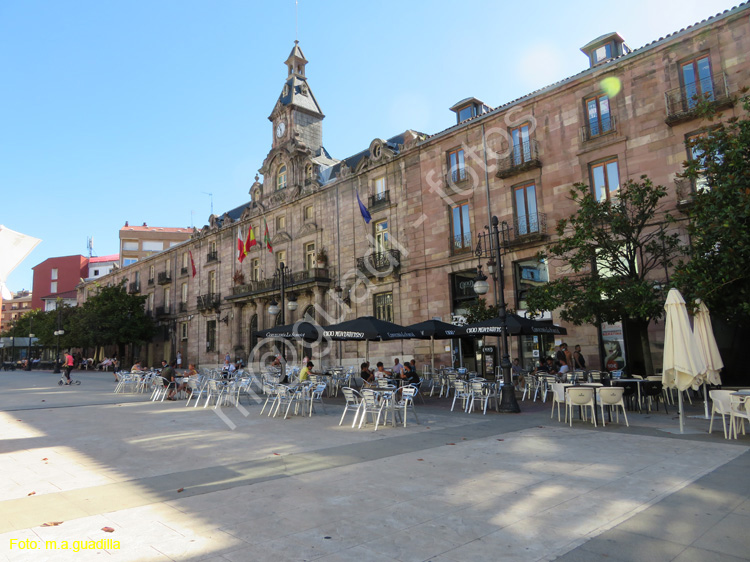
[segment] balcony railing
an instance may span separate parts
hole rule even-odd
[[[451,237],[451,245],[452,253],[455,254],[470,252],[472,251],[472,236],[470,232],[466,232],[468,233],[458,234]]]
[[[153,277],[149,278],[148,277],[147,283],[149,286],[153,286],[155,281]]]
[[[363,257],[357,259],[357,268],[361,271],[367,274],[376,275],[382,273],[387,273],[400,269],[400,250],[387,250],[382,252],[368,254]]]
[[[533,214],[521,215],[514,217],[512,230],[509,232],[510,236],[509,243],[512,245],[535,241],[546,236],[547,232],[547,218],[545,213],[534,213]]]
[[[216,309],[220,306],[220,302],[221,296],[219,293],[210,293],[206,294],[197,296],[197,306],[199,310]]]
[[[666,123],[670,125],[681,121],[694,118],[699,101],[706,100],[716,107],[730,105],[732,100],[729,94],[729,87],[725,73],[717,73],[709,77],[665,92],[666,114],[667,112]]]
[[[215,251],[209,251],[207,254],[207,262],[211,262],[219,260],[218,259],[218,251],[214,250]]]
[[[155,313],[157,317],[163,316],[169,314],[170,312],[169,307],[164,306],[160,306],[155,308]]]
[[[614,115],[608,115],[603,117],[599,120],[589,120],[586,125],[581,128],[581,137],[583,142],[598,139],[609,134],[616,132],[617,128],[617,123]]]
[[[140,282],[136,281],[137,282],[131,282],[129,285],[129,293],[136,293],[140,292]]]
[[[186,302],[179,302],[178,307],[179,312],[185,312],[187,311],[188,303]]]
[[[286,289],[301,285],[314,282],[330,283],[330,274],[327,267],[317,267],[294,272],[287,278]],[[233,285],[232,290],[233,296],[253,294],[274,290],[278,288],[278,281],[273,278],[259,280],[252,280],[243,284]]]
[[[170,272],[159,272],[157,276],[159,285],[163,285],[166,284],[171,283],[172,280]]]
[[[369,197],[369,209],[389,205],[390,203],[389,191],[385,189],[385,191],[374,194]]]
[[[182,267],[180,270],[180,275],[186,275],[188,272],[188,268],[186,267]]]
[[[510,155],[498,161],[498,169],[497,176],[501,178],[506,178],[528,169],[537,168],[541,167],[541,162],[539,158],[537,140],[530,139],[520,144],[515,144],[510,150]]]

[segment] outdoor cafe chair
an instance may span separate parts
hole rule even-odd
[[[572,428],[573,414],[573,407],[577,406],[582,408],[582,417],[585,422],[586,408],[591,408],[591,415],[593,424],[596,428],[596,418],[594,392],[593,388],[571,386],[566,388],[567,394],[566,404],[567,406],[567,415],[569,415],[570,425]]]
[[[349,410],[353,410],[355,414],[352,428],[355,426],[359,415],[360,405],[362,398],[359,392],[349,387],[345,387],[341,389],[345,399],[345,407],[340,420],[339,426],[341,426],[344,420],[346,414]]]
[[[741,427],[744,436],[745,434],[745,420],[750,420],[750,396],[735,396],[730,394],[730,439],[734,433],[734,439],[737,439],[738,427]]]
[[[213,399],[216,408],[229,402],[230,398],[230,394],[226,385],[222,382],[214,379],[209,379],[207,385],[206,397],[204,405],[204,410]]]
[[[647,403],[647,408],[650,413],[651,409],[651,405],[655,402],[657,411],[659,402],[663,402],[665,413],[668,413],[666,401],[663,390],[663,385],[661,381],[645,380],[641,385],[641,399]]]
[[[725,439],[727,439],[727,424],[726,415],[731,415],[731,403],[730,396],[733,391],[727,390],[710,390],[709,395],[712,401],[712,407],[710,423],[708,432],[711,433],[715,414],[720,414],[722,419],[722,426]]]
[[[153,378],[152,383],[152,392],[150,400],[155,401],[161,397],[162,401],[166,394],[166,390],[164,378],[158,375]]]
[[[560,406],[561,403],[566,410],[566,417],[565,421],[567,422],[566,391],[566,388],[572,385],[565,383],[551,383],[552,397],[552,405],[550,418],[552,419],[555,409],[557,405],[558,421],[561,421]]]
[[[625,420],[627,426],[629,426],[623,395],[624,395],[625,389],[621,387],[601,387],[596,389],[597,393],[596,397],[601,409],[602,421],[602,425],[606,426],[604,419],[604,406],[614,407],[616,414],[617,423],[619,423],[619,411],[617,407],[621,407]]]
[[[190,391],[188,394],[187,400],[185,405],[188,406],[191,400],[195,399],[194,407],[197,407],[201,399],[205,397],[207,393],[207,383],[205,380],[202,384],[200,381],[193,378],[188,378],[187,386]]]
[[[374,422],[376,432],[380,421],[381,416],[388,403],[387,399],[379,400],[376,394],[372,389],[362,389],[362,400],[360,406],[360,418],[359,429],[366,423],[368,414]]]
[[[265,401],[259,415],[262,415],[265,410],[266,406],[270,404],[269,409],[269,417],[276,404],[278,398],[278,394],[277,390],[278,384],[274,382],[264,382],[262,386],[262,392],[266,397]]]
[[[399,409],[403,408],[403,424],[406,428],[407,420],[407,412],[410,407],[413,414],[416,423],[419,424],[418,418],[414,406],[414,399],[418,392],[418,389],[413,385],[408,385],[403,387],[402,386],[400,400],[395,404],[395,408]]]
[[[324,404],[322,400],[323,393],[326,391],[327,385],[324,383],[319,383],[312,389],[309,397],[310,405],[309,415],[312,416],[314,408],[314,403],[317,402],[320,404],[324,414],[326,413]]]
[[[462,403],[462,409],[466,411],[468,402],[471,398],[471,394],[470,389],[468,383],[457,378],[454,382],[454,396],[452,404],[451,411],[453,411],[455,406],[456,401],[460,399]]]
[[[483,415],[486,415],[488,404],[494,400],[496,409],[498,409],[498,400],[499,394],[495,385],[483,379],[474,378],[469,382],[470,387],[469,391],[471,396],[467,409],[468,412],[473,412],[474,404],[478,401],[483,411]]]

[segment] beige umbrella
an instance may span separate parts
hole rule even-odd
[[[674,388],[678,390],[680,417],[680,433],[684,431],[684,410],[682,400],[682,392],[691,387],[698,389],[701,383],[703,375],[706,371],[706,366],[691,328],[685,302],[683,298],[677,289],[670,289],[665,305],[666,315],[662,383],[669,388]]]
[[[707,369],[703,377],[705,418],[709,419],[708,408],[707,382],[714,385],[721,385],[720,371],[723,367],[723,362],[720,355],[712,327],[709,311],[704,303],[697,299],[696,302],[698,306],[694,318],[694,334],[698,344],[699,350],[702,356]]]

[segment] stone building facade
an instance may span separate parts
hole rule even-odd
[[[286,62],[287,76],[271,115],[272,146],[250,191],[251,201],[222,215],[212,215],[207,225],[193,232],[190,240],[111,274],[112,283],[127,279],[130,290],[150,295],[147,305],[165,330],[150,346],[149,363],[182,350],[183,360],[211,366],[221,362],[226,353],[248,360],[257,343],[252,332],[283,322],[269,313],[269,304],[281,296],[277,274],[282,263],[289,268],[285,294],[296,297],[298,309],[284,312],[284,324],[307,316],[321,325],[370,314],[405,325],[436,317],[448,322],[460,316],[476,297],[471,287],[478,261],[473,252],[480,234],[495,215],[507,227],[504,263],[505,299],[512,308],[522,312],[527,288],[565,274],[565,264],[539,263],[537,253],[550,240],[558,220],[575,212],[568,195],[573,184],[584,181],[601,198],[612,196],[623,182],[647,174],[654,182],[671,188],[666,209],[678,212],[696,186],[680,184],[676,177],[688,157],[684,140],[711,125],[695,116],[693,95],[707,95],[728,118],[739,113],[739,90],[750,83],[750,7],[744,4],[632,51],[616,33],[605,34],[583,47],[587,68],[574,76],[493,109],[471,97],[453,105],[457,124],[434,135],[408,130],[387,139],[375,138],[367,149],[339,161],[324,149],[323,113],[308,84],[305,58],[297,42]],[[431,342],[409,341],[372,344],[371,358],[416,357],[419,364],[429,362]],[[365,356],[365,343],[336,342],[311,350],[325,364],[355,364]],[[581,344],[591,366],[599,366],[599,334],[594,326],[568,326],[567,342]],[[513,338],[511,355],[529,365],[556,343],[553,339]],[[470,365],[474,358],[474,341],[450,344]],[[237,239],[247,241],[250,227],[257,242],[239,263]],[[435,344],[438,364],[452,361],[443,341]],[[653,328],[656,363],[659,359],[660,325]],[[543,318],[561,323],[554,310]],[[79,299],[86,299],[87,287],[82,286]],[[366,224],[361,206],[372,219]]]

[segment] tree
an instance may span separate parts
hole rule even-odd
[[[532,313],[560,308],[561,319],[577,325],[622,322],[627,331],[635,331],[636,338],[628,338],[639,343],[643,369],[649,374],[654,373],[648,338],[648,324],[663,314],[666,284],[666,272],[680,252],[679,236],[667,231],[674,219],[667,213],[663,213],[661,201],[668,193],[663,186],[654,185],[645,175],[639,182],[627,181],[611,199],[597,201],[586,184],[576,184],[569,194],[579,210],[573,216],[559,221],[556,229],[558,237],[539,257],[560,263],[565,274],[549,283],[531,288],[527,295],[527,306]]]
[[[480,297],[467,307],[466,316],[467,323],[471,324],[492,318],[498,317],[499,307],[496,305],[487,305],[486,299]]]
[[[684,164],[683,176],[694,185],[706,186],[695,193],[686,211],[689,220],[688,229],[691,244],[688,253],[689,261],[679,262],[674,280],[688,302],[700,297],[713,313],[736,325],[750,325],[750,133],[750,97],[743,99],[745,118],[731,118],[708,129],[707,133],[687,142],[694,158]],[[702,116],[712,121],[718,117],[710,103],[703,102],[698,105]]]
[[[132,295],[127,293],[123,281],[121,285],[99,287],[99,293],[87,300],[71,320],[71,339],[82,347],[113,345],[117,347],[119,358],[123,357],[125,345],[145,342],[150,340],[156,331],[156,327],[151,317],[146,314],[143,306],[148,296]]]

